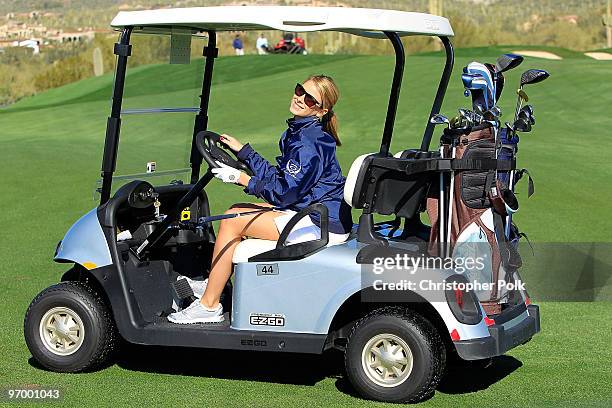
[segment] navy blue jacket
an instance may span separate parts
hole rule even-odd
[[[247,164],[254,174],[244,191],[263,199],[274,206],[298,211],[314,203],[323,203],[329,209],[329,232],[340,234],[350,232],[352,226],[351,207],[343,201],[343,192],[345,180],[336,157],[336,144],[334,138],[324,131],[318,118],[314,116],[287,120],[289,127],[283,134],[279,143],[281,156],[276,157],[277,165],[273,166],[247,144],[237,153],[238,158]],[[320,214],[310,214],[314,225],[320,226]]]

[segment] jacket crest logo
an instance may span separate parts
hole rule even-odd
[[[290,175],[294,176],[301,171],[301,165],[293,160],[291,159],[287,162],[286,166],[286,170]]]

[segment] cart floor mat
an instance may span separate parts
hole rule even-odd
[[[230,313],[225,311],[224,316],[225,321],[216,323],[195,323],[191,324],[181,325],[168,321],[166,317],[156,317],[150,325],[154,326],[158,328],[178,328],[182,330],[224,330],[228,330],[230,326]]]

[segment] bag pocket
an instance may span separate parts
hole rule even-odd
[[[488,197],[488,192],[495,181],[493,170],[468,170],[461,173],[461,197],[467,207],[475,209],[483,209],[491,207]],[[495,152],[495,147],[494,142],[487,140],[479,140],[469,144],[462,156],[462,159],[480,160],[481,159],[490,159],[494,158]],[[492,184],[487,186],[487,180]]]

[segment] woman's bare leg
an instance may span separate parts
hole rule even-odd
[[[272,240],[278,240],[279,234],[274,221],[281,213],[270,211],[222,220],[220,226],[213,253],[212,264],[206,289],[201,299],[201,304],[210,309],[217,307],[222,292],[232,272],[232,257],[235,249],[243,236]],[[254,211],[258,207],[272,207],[268,204],[238,204],[227,210],[225,214]]]

